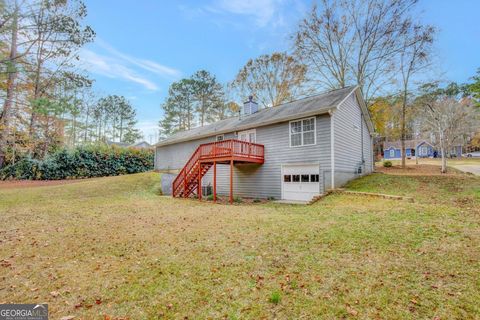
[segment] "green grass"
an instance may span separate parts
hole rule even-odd
[[[239,204],[234,206],[157,196],[159,174],[147,173],[135,175],[97,179],[71,184],[48,187],[0,190],[0,303],[26,303],[47,302],[53,319],[69,315],[84,319],[102,319],[106,316],[136,319],[207,319],[270,319],[360,318],[365,319],[474,319],[479,317],[480,285],[480,179],[463,175],[441,177],[372,175],[349,183],[348,189],[414,196],[416,203],[345,195],[332,195],[311,206],[293,206],[270,203],[253,205]]]

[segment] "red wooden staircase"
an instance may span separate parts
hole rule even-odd
[[[186,198],[194,194],[195,190],[200,200],[201,198],[201,179],[213,165],[214,167],[214,200],[216,200],[216,164],[230,164],[230,202],[233,198],[232,191],[232,185],[233,163],[257,163],[262,164],[264,161],[264,145],[232,139],[223,141],[202,144],[197,148],[178,175],[172,184],[172,193],[173,197],[182,197]]]

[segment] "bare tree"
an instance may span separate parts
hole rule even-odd
[[[422,107],[424,130],[435,134],[437,143],[440,149],[442,161],[441,172],[446,174],[447,170],[447,158],[450,151],[454,145],[462,143],[462,138],[471,133],[472,122],[478,115],[478,109],[468,104],[450,97],[443,97],[439,99],[421,99],[420,104]]]
[[[401,44],[401,49],[399,57],[399,69],[401,76],[401,82],[402,86],[400,95],[402,103],[400,125],[401,123],[401,145],[402,167],[405,168],[406,164],[406,159],[405,144],[407,128],[406,129],[407,121],[406,117],[411,84],[413,77],[421,72],[430,65],[431,51],[435,29],[430,26],[423,26],[417,25],[413,26],[405,25],[406,31],[399,40]]]
[[[245,66],[240,70],[231,86],[238,91],[240,98],[245,99],[250,95],[254,95],[257,100],[265,107],[272,107],[292,100],[302,95],[303,85],[305,81],[306,66],[298,62],[295,58],[284,53],[274,53],[270,55],[262,55],[255,59],[249,60]]]
[[[293,38],[294,42],[295,54],[309,69],[309,80],[317,86],[331,89],[344,87],[353,84],[357,84],[361,86],[365,101],[369,104],[372,98],[377,95],[382,87],[393,79],[395,67],[395,62],[402,49],[402,45],[398,40],[407,31],[406,26],[410,25],[410,13],[418,0],[322,0],[320,7],[314,6],[308,16],[302,20]]]

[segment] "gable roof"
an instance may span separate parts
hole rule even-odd
[[[176,133],[164,140],[157,143],[156,146],[162,146],[226,133],[248,129],[305,117],[310,116],[328,113],[342,103],[351,94],[356,91],[359,92],[358,86],[351,86],[345,88],[333,90],[316,95],[297,100],[274,107],[264,108],[253,114],[247,115],[237,116],[223,120],[201,127],[197,127],[187,131],[183,131]],[[368,113],[366,118],[370,128],[371,122]],[[363,112],[366,111],[361,107]],[[357,94],[357,100],[359,95]]]
[[[151,147],[151,144],[144,140],[143,141],[139,141],[128,146],[132,147],[136,147],[138,146],[145,145],[147,147]]]
[[[405,148],[410,149],[414,149],[424,143],[431,145],[428,141],[424,140],[405,140]],[[402,141],[399,140],[395,141],[385,141],[383,147],[384,150],[391,149],[389,148],[401,149],[401,142]]]

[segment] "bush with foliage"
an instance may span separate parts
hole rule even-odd
[[[113,146],[88,146],[72,149],[62,149],[48,156],[43,161],[27,158],[21,160],[0,170],[0,180],[11,179],[50,180],[111,176],[148,171],[153,169],[154,155],[152,150],[127,148],[121,148]]]
[[[383,162],[383,166],[389,168],[387,167],[392,167],[392,162],[388,160],[387,160]]]

